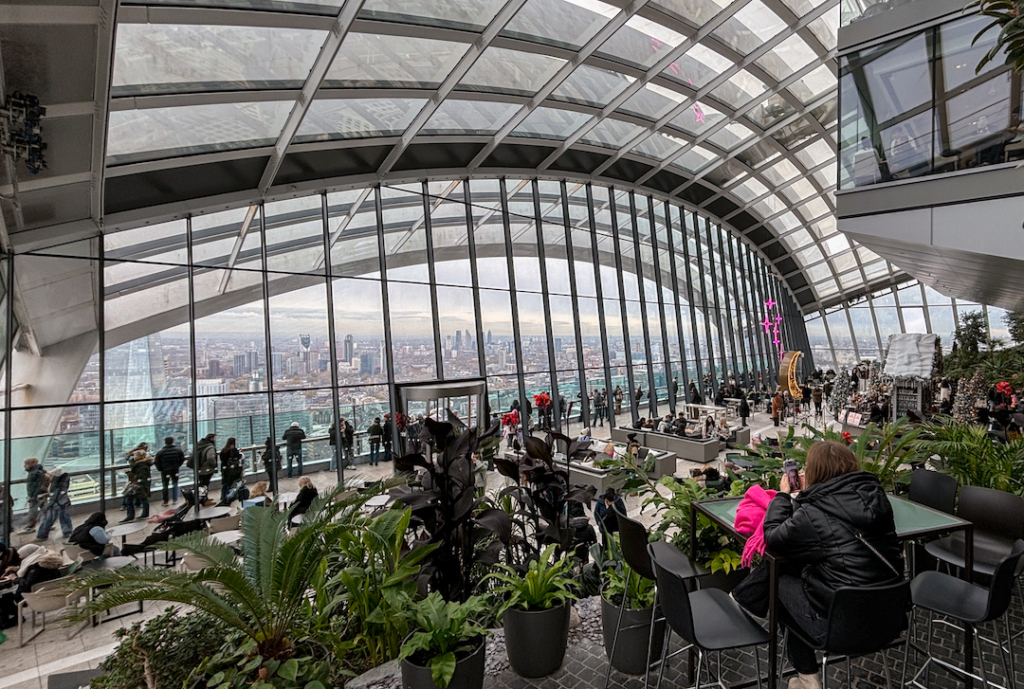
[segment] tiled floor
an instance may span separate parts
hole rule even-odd
[[[17,629],[7,630],[9,640],[0,647],[0,689],[45,689],[45,680],[49,674],[97,667],[104,657],[111,652],[116,643],[112,635],[115,629],[155,615],[168,606],[161,603],[146,604],[144,613],[130,616],[95,627],[88,627],[70,640],[66,638],[66,630],[59,627],[49,629],[22,648],[17,648]],[[384,465],[373,467],[361,464],[357,469],[346,472],[346,478],[377,480],[387,475],[391,467]],[[771,432],[771,422],[764,413],[758,413],[751,420],[753,433]],[[335,476],[325,471],[309,475],[321,490],[334,486]],[[494,471],[488,475],[489,490],[501,489],[509,481]],[[690,469],[700,466],[680,459],[676,475],[688,477]],[[281,478],[281,491],[297,491],[297,478],[289,479]],[[123,517],[123,512],[115,508],[107,511],[109,521],[114,524]],[[140,542],[150,533],[153,527],[147,529],[129,537],[128,542]],[[58,547],[63,538],[56,528],[50,539],[50,547]],[[638,512],[639,502],[638,498],[629,498],[626,505],[634,515]],[[595,439],[607,440],[608,427],[594,429]],[[16,544],[32,542],[34,534],[20,536]],[[579,433],[576,427],[569,429],[574,433]],[[153,509],[159,509],[159,504],[154,502]],[[649,519],[648,515],[641,515],[641,519]]]

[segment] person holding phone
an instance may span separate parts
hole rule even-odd
[[[874,474],[861,470],[855,455],[845,444],[832,441],[814,443],[806,455],[804,489],[796,497],[788,474],[783,474],[779,492],[767,507],[763,528],[765,542],[770,553],[787,560],[778,580],[778,597],[783,622],[816,641],[823,642],[828,628],[827,616],[835,590],[843,586],[871,586],[892,582],[903,569],[903,559],[896,533],[892,509],[882,485]],[[789,682],[788,689],[817,689],[821,687],[815,651],[791,634],[788,647],[788,656],[798,674]]]

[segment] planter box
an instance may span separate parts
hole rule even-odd
[[[506,650],[511,668],[522,677],[531,678],[543,677],[553,673],[561,667],[567,648],[570,614],[570,603],[548,610],[532,611],[510,609],[505,612],[503,618]]]
[[[486,638],[481,638],[477,649],[467,657],[457,661],[455,672],[447,689],[482,689],[484,680],[486,653]],[[402,683],[403,689],[439,689],[433,681],[430,668],[414,664],[407,657],[401,664]]]
[[[645,661],[648,657],[649,629],[653,609],[625,609],[622,613],[621,627],[615,647],[615,655],[611,658],[613,637],[621,606],[616,606],[602,596],[601,602],[604,646],[606,654],[610,657],[610,663],[617,670],[625,674],[637,675],[645,673],[646,669]],[[651,662],[659,660],[662,654],[665,629],[665,621],[661,620],[655,626],[653,641],[654,651]]]

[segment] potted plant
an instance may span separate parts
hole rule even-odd
[[[544,549],[539,558],[531,562],[524,576],[510,567],[503,566],[505,571],[489,575],[501,583],[493,589],[492,594],[501,596],[504,601],[499,610],[502,615],[509,664],[518,675],[528,678],[543,677],[555,671],[561,666],[567,648],[571,600],[577,598],[571,589],[575,582],[571,574],[573,561],[565,557],[552,562],[557,545],[553,544]]]
[[[654,607],[655,581],[641,577],[631,570],[622,558],[615,536],[607,538],[607,559],[599,560],[605,556],[596,545],[592,551],[596,563],[603,571],[602,577],[604,581],[601,602],[604,646],[612,667],[625,674],[640,674],[646,671],[645,658],[655,662],[662,656],[665,623],[663,619],[655,625],[652,653],[649,657],[650,627]],[[621,619],[621,625],[617,640],[615,639],[616,625]],[[613,640],[615,649],[612,656]]]
[[[483,685],[486,654],[486,630],[475,621],[476,617],[483,614],[487,608],[485,600],[475,595],[462,603],[445,601],[438,592],[434,592],[413,605],[407,615],[418,629],[404,641],[400,654],[403,689],[481,689]]]

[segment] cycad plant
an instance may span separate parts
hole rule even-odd
[[[965,12],[976,10],[982,15],[992,20],[975,36],[975,42],[993,27],[999,27],[1000,31],[994,45],[986,54],[976,68],[976,73],[980,73],[988,63],[997,58],[1001,53],[1005,52],[1004,64],[1010,66],[1017,72],[1024,72],[1024,0],[976,0],[965,7]]]
[[[289,535],[286,515],[264,506],[244,509],[241,524],[240,558],[232,547],[220,543],[202,533],[189,534],[157,546],[161,550],[190,552],[204,564],[196,573],[128,567],[115,570],[99,569],[81,575],[71,585],[77,590],[84,587],[99,588],[100,593],[76,613],[79,620],[120,606],[141,601],[163,601],[191,606],[225,623],[231,630],[251,639],[259,656],[266,660],[282,661],[296,654],[295,642],[308,636],[320,611],[313,610],[317,598],[310,596],[317,583],[324,581],[329,555],[358,520],[358,507],[377,492],[372,491],[336,501],[340,487],[314,502],[301,526]],[[318,643],[331,646],[337,639],[328,631]],[[338,601],[326,601],[325,607],[337,606]]]
[[[929,455],[938,455],[943,461],[943,471],[955,477],[961,485],[973,485],[1017,493],[1024,493],[1024,438],[1013,439],[1004,444],[995,442],[984,427],[951,421],[947,425],[930,427],[927,433],[917,443],[921,451]]]
[[[525,575],[506,565],[498,565],[503,571],[492,573],[487,578],[500,582],[491,591],[492,595],[498,596],[502,601],[498,615],[511,608],[526,610],[545,610],[562,605],[577,598],[573,590],[575,582],[572,576],[573,561],[566,557],[554,560],[557,545],[551,544],[545,548],[538,558],[530,562]]]

